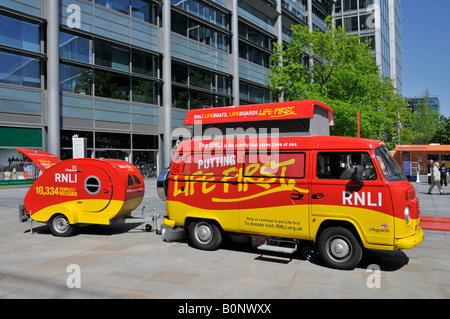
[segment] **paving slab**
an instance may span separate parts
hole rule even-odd
[[[248,243],[236,243],[228,239],[221,248],[215,251],[203,251],[193,248],[188,242],[165,242],[154,232],[143,232],[140,223],[80,227],[79,231],[70,238],[53,237],[45,224],[34,223],[34,234],[30,233],[29,223],[20,223],[18,219],[18,207],[27,191],[27,187],[1,187],[0,192],[0,298],[41,299],[75,299],[79,298],[98,299],[120,298],[127,299],[173,299],[183,303],[187,300],[208,299],[249,299],[262,300],[312,298],[338,299],[368,298],[385,299],[408,298],[450,298],[450,240],[448,232],[426,231],[424,242],[415,249],[391,252],[379,251],[368,251],[358,267],[351,271],[343,271],[325,268],[320,261],[314,262],[307,261],[298,253],[291,259],[269,254],[263,256]],[[450,217],[450,195],[426,195],[427,185],[415,185],[420,202],[422,215]],[[134,213],[137,217],[144,205],[146,210],[153,208],[164,214],[164,203],[154,194],[155,181],[146,181],[147,193],[143,203]],[[68,284],[74,273],[68,270],[69,265],[79,265],[81,288],[70,288]]]

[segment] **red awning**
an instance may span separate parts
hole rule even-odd
[[[42,172],[46,171],[48,169],[52,166],[62,162],[62,160],[50,153],[46,152],[26,149],[19,148],[15,148],[30,158],[39,168]]]

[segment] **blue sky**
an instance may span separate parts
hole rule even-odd
[[[441,112],[445,117],[450,117],[450,0],[401,0],[402,41],[403,94],[404,97],[414,96],[423,96],[426,89],[428,89],[431,95],[436,95],[440,98]]]

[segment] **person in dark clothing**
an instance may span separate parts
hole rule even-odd
[[[447,186],[447,169],[444,162],[442,162],[442,164],[439,169],[441,173],[441,182],[440,180],[441,186],[443,185]]]
[[[431,177],[432,173],[433,165],[433,160],[430,160],[427,166],[428,180],[428,184],[431,185],[432,179],[432,175]]]

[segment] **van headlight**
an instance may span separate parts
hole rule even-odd
[[[410,221],[410,207],[408,206],[406,206],[404,211],[404,215],[405,221],[408,225]]]

